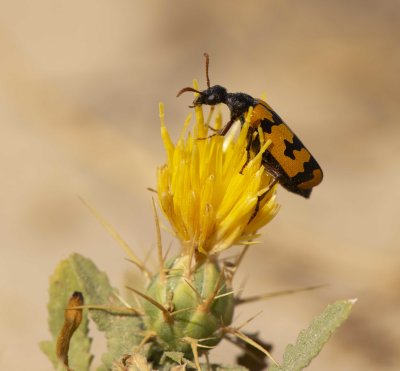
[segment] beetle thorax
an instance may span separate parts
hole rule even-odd
[[[231,113],[231,118],[235,119],[242,119],[248,110],[251,106],[255,106],[257,103],[255,99],[249,95],[244,93],[227,93],[227,99],[226,103]]]

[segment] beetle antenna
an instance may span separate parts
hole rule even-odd
[[[210,87],[209,70],[209,57],[208,53],[204,53],[204,56],[206,60],[205,59],[206,73],[207,85],[209,89]]]
[[[178,92],[176,97],[179,97],[182,93],[187,92],[193,92],[197,93],[201,95],[203,95],[203,93],[202,92],[190,87],[186,87],[182,89]]]

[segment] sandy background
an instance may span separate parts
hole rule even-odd
[[[202,52],[211,53],[211,82],[223,84],[233,91],[243,91],[258,97],[265,92],[269,101],[313,153],[324,170],[325,178],[308,202],[281,189],[278,196],[283,209],[263,233],[263,244],[249,253],[237,283],[246,278],[248,294],[330,282],[327,288],[239,308],[239,322],[263,309],[263,313],[247,328],[261,331],[264,339],[274,343],[274,354],[279,360],[286,343],[294,341],[297,333],[330,302],[340,298],[360,298],[352,316],[309,369],[314,370],[400,370],[400,272],[399,127],[400,3],[394,0],[315,1],[163,1],[35,1],[0,1],[0,219],[1,258],[0,263],[0,370],[51,370],[49,363],[36,346],[39,340],[48,338],[46,310],[48,279],[58,261],[76,251],[90,257],[109,274],[116,286],[123,287],[130,265],[124,261],[122,252],[76,198],[80,194],[97,207],[142,256],[156,244],[148,187],[155,184],[155,167],[165,162],[159,134],[158,101],[166,103],[166,120],[175,138],[188,111],[189,95],[176,100],[175,93],[195,77],[205,86]],[[233,347],[223,346],[212,353],[213,361],[233,360]],[[95,340],[96,349],[102,348],[102,341]]]

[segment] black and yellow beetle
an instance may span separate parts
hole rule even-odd
[[[275,178],[273,183],[278,182],[287,190],[309,199],[313,187],[317,186],[323,180],[323,172],[315,159],[298,138],[271,107],[264,100],[256,99],[245,93],[228,93],[226,88],[219,85],[210,86],[208,71],[209,57],[205,52],[206,62],[206,75],[208,88],[202,92],[190,87],[183,88],[177,93],[178,97],[184,92],[191,91],[200,94],[193,102],[193,106],[208,105],[214,106],[220,103],[226,104],[230,111],[231,117],[227,124],[216,135],[225,135],[235,121],[239,120],[244,123],[245,115],[250,107],[254,107],[250,123],[249,147],[256,152],[260,146],[260,140],[257,135],[253,140],[252,133],[261,127],[264,137],[264,141],[270,139],[272,143],[263,155],[263,164],[271,175]]]

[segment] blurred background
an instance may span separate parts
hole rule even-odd
[[[263,339],[274,344],[274,358],[281,359],[283,349],[327,304],[341,298],[359,298],[351,317],[308,369],[313,370],[400,370],[400,264],[399,133],[400,4],[397,0],[279,1],[142,1],[28,1],[17,0],[0,2],[0,184],[1,248],[0,271],[0,370],[51,370],[51,366],[36,344],[49,337],[46,314],[48,279],[59,261],[75,251],[93,259],[110,277],[115,286],[123,288],[132,269],[121,250],[79,201],[78,194],[88,200],[112,223],[142,258],[156,241],[149,188],[155,186],[156,167],[166,161],[159,133],[158,101],[166,104],[166,120],[172,136],[176,139],[192,99],[189,94],[175,99],[176,92],[197,77],[201,87],[205,87],[203,51],[211,54],[210,83],[224,85],[231,91],[242,91],[257,97],[265,93],[269,102],[314,154],[324,171],[325,179],[307,201],[280,188],[278,198],[282,208],[276,219],[263,230],[262,244],[251,248],[236,283],[246,282],[246,295],[326,283],[330,286],[316,291],[291,295],[237,308],[238,322],[263,311],[246,329],[261,332]],[[230,345],[221,345],[210,355],[213,362],[234,361],[236,350]],[[96,338],[95,349],[103,349],[102,341]],[[166,246],[173,238],[164,236]]]

